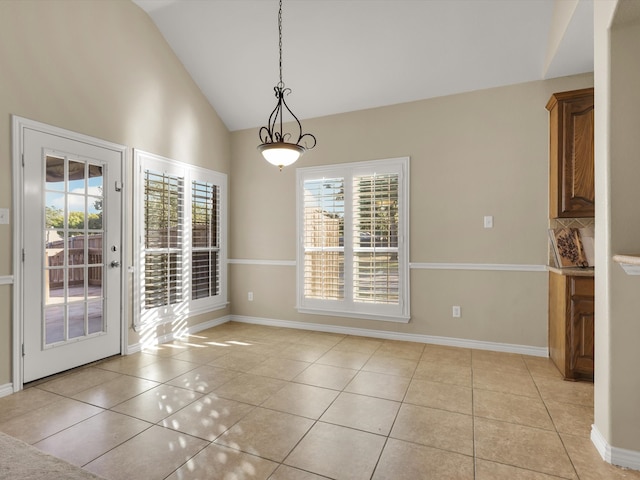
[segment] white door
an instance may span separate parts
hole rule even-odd
[[[52,134],[25,128],[23,138],[24,165],[23,288],[23,381],[27,382],[119,353],[121,342],[121,230],[122,202],[120,189],[122,162],[121,152]]]

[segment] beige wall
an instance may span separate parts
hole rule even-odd
[[[640,253],[640,225],[636,206],[640,204],[640,190],[637,185],[640,174],[638,125],[640,125],[640,69],[637,54],[640,43],[640,20],[636,2],[595,2],[595,54],[596,122],[596,196],[597,200],[596,251],[598,274],[596,286],[596,361],[595,384],[595,426],[611,447],[640,452],[640,377],[637,372],[640,359],[638,344],[640,337],[640,322],[637,315],[640,310],[640,277],[627,275],[611,258],[618,253]]]
[[[295,167],[280,173],[260,159],[255,149],[258,142],[256,129],[229,134],[147,16],[129,1],[0,1],[0,208],[12,207],[10,114],[21,116],[231,174],[231,259],[295,260]],[[588,75],[494,89],[306,121],[304,127],[318,136],[319,146],[302,158],[299,167],[411,155],[411,262],[542,264],[546,263],[547,173],[547,114],[543,107],[551,93],[590,86],[594,80]],[[637,252],[640,233],[634,206],[640,203],[637,124],[640,101],[637,88],[640,78],[636,56],[640,26],[619,21],[609,41],[608,23],[618,1],[596,2],[596,176],[597,182],[596,387],[595,424],[612,446],[639,451],[640,380],[635,370],[640,363],[638,277],[628,277],[610,260],[613,253]],[[412,321],[406,325],[296,314],[294,266],[232,265],[230,291],[234,314],[538,346],[546,346],[546,274],[535,272],[505,272],[412,270]],[[11,285],[0,285],[0,386],[11,381]],[[0,277],[12,274],[12,224],[0,226]],[[482,229],[482,215],[495,215],[495,229]],[[452,304],[462,305],[462,319],[450,318]],[[246,302],[246,291],[254,291],[255,302]]]
[[[634,24],[617,27],[612,31],[611,86],[610,162],[611,188],[611,253],[636,253],[640,247],[640,224],[637,209],[628,207],[640,205],[640,160],[638,156],[640,149],[640,136],[638,130],[640,123],[640,64],[638,60],[638,47],[640,43],[640,20]],[[611,406],[613,425],[611,443],[617,447],[640,451],[640,376],[637,368],[640,364],[640,349],[638,343],[640,339],[640,277],[627,275],[616,264],[610,274],[610,318],[609,343],[612,347],[610,352],[611,360]]]
[[[318,137],[318,147],[304,155],[296,165],[280,172],[259,157],[257,129],[232,132],[231,259],[292,261],[296,259],[295,211],[295,167],[410,156],[411,263],[456,263],[545,265],[547,261],[548,177],[548,114],[544,106],[552,93],[592,86],[591,74],[486,90],[304,121],[304,128]],[[545,272],[463,271],[411,269],[411,323],[405,324],[298,314],[295,308],[295,266],[231,264],[232,313],[240,315],[468,339],[540,347],[547,346],[547,276]],[[483,229],[483,215],[494,215],[494,229]],[[451,305],[462,306],[462,318],[451,318]],[[247,291],[254,292],[254,302],[247,302]]]
[[[228,173],[230,153],[229,133],[146,14],[128,0],[94,1],[14,1],[0,0],[0,153],[0,208],[12,207],[11,173],[11,138],[10,115],[13,114],[129,146],[127,175],[131,181],[131,147]],[[0,386],[11,381],[11,286],[0,284]],[[10,226],[0,225],[0,276],[12,275],[12,222]],[[137,335],[130,331],[129,343],[137,342]],[[229,312],[224,310],[207,317],[212,318]],[[126,204],[131,208],[130,189]]]

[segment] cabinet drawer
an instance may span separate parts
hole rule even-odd
[[[571,296],[583,296],[594,297],[594,279],[591,277],[575,277],[571,276],[573,277],[569,277],[570,285],[570,292]]]

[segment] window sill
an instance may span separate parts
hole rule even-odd
[[[338,317],[355,318],[369,320],[383,321],[397,323],[409,323],[411,316],[399,316],[379,315],[367,313],[363,313],[344,311],[313,309],[297,307],[297,311],[300,313],[316,315],[322,315]]]

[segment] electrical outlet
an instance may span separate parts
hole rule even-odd
[[[493,228],[493,216],[484,216],[484,228]]]
[[[452,315],[454,318],[458,318],[461,317],[461,307],[459,306],[453,306],[452,309]]]
[[[253,292],[248,292],[248,301],[253,301]]]

